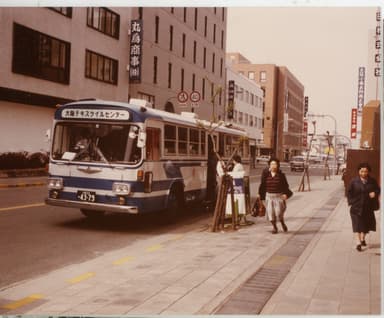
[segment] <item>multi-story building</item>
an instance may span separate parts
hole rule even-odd
[[[227,13],[226,8],[208,7],[204,8],[184,7],[172,7],[166,8],[154,7],[134,8],[132,18],[142,20],[143,36],[142,74],[140,81],[130,83],[130,96],[145,99],[151,102],[155,108],[178,113],[182,111],[193,111],[198,114],[199,118],[211,119],[213,110],[212,101],[212,96],[215,96],[215,119],[223,118],[225,111],[224,91],[225,85],[225,58]],[[179,92],[185,92],[188,99],[185,103],[179,103],[178,98]],[[191,102],[190,96],[193,91],[200,97],[199,101]]]
[[[130,97],[146,99],[156,108],[178,113],[182,111],[195,111],[200,118],[212,119],[212,95],[215,95],[215,118],[223,118],[224,112],[226,21],[226,8],[207,7],[203,8],[182,7],[168,8],[117,8],[56,7],[52,8],[0,8],[0,49],[3,65],[0,69],[0,124],[2,135],[11,137],[0,139],[0,152],[11,151],[48,149],[49,130],[56,105],[73,100],[92,98],[119,101],[129,101]],[[140,81],[130,80],[131,44],[131,21],[141,19],[142,26],[141,75]],[[191,104],[190,99],[180,105],[177,97],[182,90],[189,96],[194,91],[195,102]]]
[[[227,53],[227,56],[231,62],[233,69],[259,84],[264,92],[263,117],[263,138],[261,146],[261,154],[274,154],[280,159],[288,160],[293,155],[301,153],[303,149],[302,142],[302,135],[304,115],[304,87],[296,77],[289,71],[287,67],[270,64],[253,64],[239,53]]]
[[[72,8],[66,7],[42,8],[2,7],[0,11],[1,16],[0,23],[0,54],[2,58],[2,66],[0,70],[0,126],[2,137],[0,141],[0,152],[11,151],[37,151],[41,149],[48,149],[49,130],[52,124],[53,113],[57,104],[84,98],[99,98],[108,100],[127,101],[129,93],[128,73],[126,67],[129,62],[129,39],[128,34],[131,8]]]
[[[263,91],[259,85],[253,81],[233,70],[230,64],[227,65],[227,82],[234,81],[234,92],[233,115],[233,119],[225,119],[233,124],[233,126],[243,129],[247,132],[249,137],[251,157],[255,158],[255,156],[259,154],[257,147],[262,139],[263,100]]]

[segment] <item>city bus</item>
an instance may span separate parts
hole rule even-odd
[[[165,210],[180,212],[185,204],[212,200],[215,196],[216,172],[217,157],[213,150],[214,144],[219,154],[226,160],[236,151],[243,159],[243,165],[249,170],[249,141],[244,131],[198,119],[195,113],[184,112],[177,114],[155,109],[144,100],[132,99],[129,103],[113,102],[93,99],[73,102],[58,107],[54,114],[53,130],[50,154],[47,204],[78,209],[87,217],[100,216],[107,212],[111,212],[137,214]],[[210,137],[207,129],[214,127]]]

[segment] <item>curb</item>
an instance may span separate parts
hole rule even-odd
[[[31,183],[26,183],[8,184],[0,184],[0,189],[5,188],[9,188],[26,187],[40,186],[44,186],[48,183],[44,182],[35,182]]]

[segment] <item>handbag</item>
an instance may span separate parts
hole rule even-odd
[[[257,216],[261,217],[265,216],[266,210],[266,209],[261,199],[258,197],[256,200],[252,209],[252,216],[257,217]]]

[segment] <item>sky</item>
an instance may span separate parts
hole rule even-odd
[[[328,130],[333,133],[335,125],[331,116],[336,119],[337,133],[350,137],[351,108],[356,107],[357,103],[358,79],[358,69],[361,65],[366,68],[365,98],[364,103],[376,98],[376,80],[373,75],[375,46],[374,32],[376,27],[376,7],[292,7],[230,7],[228,11],[227,34],[227,52],[238,52],[245,56],[251,63],[260,64],[268,63],[280,66],[286,66],[305,87],[304,95],[309,96],[309,113],[324,115],[331,115],[324,118],[316,118],[316,131],[321,134]]]

